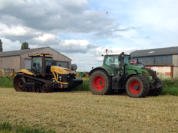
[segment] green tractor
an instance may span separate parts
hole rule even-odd
[[[104,57],[103,65],[101,67],[97,67],[91,70],[89,74],[90,78],[89,79],[89,85],[90,91],[94,94],[101,95],[110,94],[115,91],[123,90],[125,89],[128,95],[135,98],[144,97],[149,95],[156,96],[160,94],[162,90],[162,84],[160,80],[157,76],[155,71],[131,64],[130,63],[131,59],[131,55],[124,54],[123,52],[120,54],[112,54],[114,53],[109,54],[105,54]]]

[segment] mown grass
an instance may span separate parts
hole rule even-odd
[[[169,95],[164,95],[156,97],[136,98],[131,98],[126,95],[119,95],[121,96],[113,95],[103,96],[93,95],[87,91],[80,92],[80,91],[67,92],[53,93],[38,93],[16,92],[10,88],[0,88],[0,123],[7,122],[11,123],[13,130],[17,128],[12,125],[25,125],[30,126],[30,129],[43,129],[47,131],[51,129],[59,133],[126,133],[157,133],[178,132],[178,97]]]
[[[51,130],[47,131],[41,129],[33,128],[26,126],[19,126],[15,125],[17,126],[13,126],[8,122],[2,122],[4,123],[0,123],[0,133],[54,133],[56,132]]]

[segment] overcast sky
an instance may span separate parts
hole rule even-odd
[[[101,65],[101,53],[105,51],[106,48],[115,52],[126,51],[132,51],[137,49],[141,49],[176,46],[178,45],[178,0],[0,0],[0,38],[3,42],[4,51],[17,50],[21,48],[21,42],[27,41],[30,45],[30,48],[44,47],[49,46],[70,57],[78,66],[78,71],[89,71],[92,66]]]

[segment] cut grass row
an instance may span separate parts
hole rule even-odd
[[[13,126],[8,122],[4,122],[0,124],[0,133],[55,133],[55,131],[49,130],[50,131],[45,131],[41,129],[38,129],[25,126],[19,126],[15,125],[17,126]]]
[[[178,79],[166,79],[162,80],[163,84],[164,87],[163,88],[162,94],[165,95],[171,95],[178,96]],[[9,77],[0,77],[0,87],[5,88],[13,88],[13,78]],[[74,90],[79,91],[89,91],[89,88],[88,79],[84,79],[83,82],[83,84],[82,84],[78,87]]]

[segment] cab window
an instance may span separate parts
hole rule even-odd
[[[54,62],[52,58],[45,58],[46,64],[46,66],[52,66]]]
[[[124,64],[128,64],[126,65],[130,64],[130,56],[125,55],[124,60]]]
[[[105,56],[105,60],[104,64],[108,66],[115,65],[119,65],[118,56]]]
[[[36,72],[37,73],[41,73],[42,69],[42,58],[40,57],[33,57],[32,60],[32,71]]]

